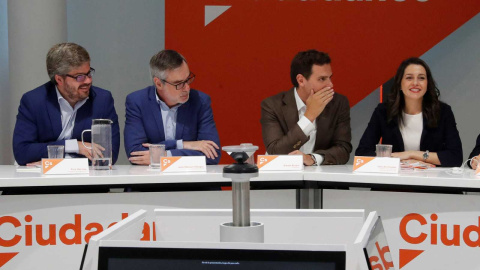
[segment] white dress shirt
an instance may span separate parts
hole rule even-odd
[[[423,129],[423,114],[421,113],[414,115],[407,114],[402,111],[403,119],[403,123],[399,127],[403,139],[405,151],[420,151],[420,145],[421,137]]]
[[[164,128],[165,140],[175,140],[176,130],[176,125],[178,112],[178,108],[183,104],[179,104],[171,108],[164,102],[158,97],[158,93],[156,91],[156,100],[160,107],[162,118]],[[183,149],[183,140],[179,139],[181,140],[176,140],[177,149]],[[167,150],[167,156],[171,156],[171,151]]]
[[[66,157],[72,157],[67,153],[74,153],[78,154],[79,152],[78,141],[75,139],[71,139],[72,137],[75,122],[76,114],[79,108],[83,106],[89,97],[81,101],[77,102],[73,108],[68,102],[60,93],[56,87],[57,98],[60,108],[61,113],[62,131],[57,139],[57,140],[65,140],[65,149]]]
[[[302,130],[306,136],[309,136],[309,140],[305,144],[300,147],[300,151],[306,154],[313,154],[315,157],[318,166],[322,163],[324,159],[323,155],[313,153],[315,144],[317,130],[315,120],[313,123],[306,117],[304,115],[306,111],[306,106],[299,96],[296,87],[294,93],[298,112],[299,116],[299,120],[297,123]]]

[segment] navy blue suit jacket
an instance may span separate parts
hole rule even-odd
[[[65,145],[65,140],[56,141],[62,130],[61,113],[55,86],[52,82],[48,82],[41,86],[24,94],[21,99],[13,136],[13,148],[15,159],[19,165],[24,165],[31,162],[35,162],[48,157],[47,145]],[[91,129],[92,119],[109,119],[113,121],[112,128],[112,145],[113,163],[115,163],[118,157],[120,142],[120,137],[118,119],[114,106],[114,101],[111,92],[91,85],[89,98],[81,108],[77,112],[73,131],[72,135],[72,139],[81,140],[81,134],[84,129]],[[91,133],[87,132],[84,136],[84,141],[91,142]]]
[[[426,119],[423,120],[424,125],[420,143],[420,150],[425,151],[436,152],[441,163],[441,166],[448,167],[461,166],[463,157],[462,146],[453,113],[450,106],[441,102],[440,116],[437,128],[428,128]],[[376,146],[382,137],[382,144],[391,144],[393,147],[392,152],[404,152],[404,144],[397,119],[387,123],[387,110],[386,105],[382,103],[377,106],[360,141],[359,145],[355,153],[356,156],[375,156]]]
[[[124,142],[127,155],[129,158],[132,151],[144,151],[149,149],[142,146],[142,143],[165,144],[167,150],[171,151],[172,156],[192,156],[205,155],[200,151],[176,148],[176,140],[190,141],[209,140],[214,142],[220,147],[219,137],[214,120],[211,105],[210,97],[206,94],[196,90],[191,89],[189,95],[189,100],[178,108],[175,140],[165,140],[165,135],[160,107],[156,99],[156,89],[154,85],[149,87],[136,91],[128,95],[126,99],[126,120],[124,132]],[[218,157],[214,159],[207,158],[207,164],[218,164],[221,156],[220,149],[217,149]]]

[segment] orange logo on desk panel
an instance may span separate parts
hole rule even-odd
[[[353,171],[357,170],[358,169],[374,159],[376,157],[362,157],[364,156],[359,157],[355,156],[354,161]]]
[[[42,159],[42,171],[44,175],[46,173],[62,161],[64,159]]]
[[[181,157],[162,157],[161,160],[161,171],[164,171],[173,164],[178,161]]]
[[[259,169],[261,168],[272,161],[278,157],[279,156],[277,156],[259,155],[257,158],[257,165]]]
[[[41,246],[48,247],[61,245],[66,246],[82,245],[88,243],[91,237],[97,235],[118,222],[109,223],[89,222],[85,221],[83,214],[73,214],[74,221],[63,223],[58,222],[55,218],[51,221],[47,223],[38,223],[32,225],[35,216],[31,214],[27,214],[23,217],[9,216],[0,216],[0,229],[5,230],[2,226],[14,228],[16,234],[8,239],[4,239],[0,234],[0,248],[12,248],[15,252],[0,252],[0,269],[15,257],[21,253],[16,250],[34,246],[38,247]],[[141,239],[141,241],[156,241],[156,227],[155,222],[144,222]],[[49,239],[43,239],[42,232],[44,228],[55,228],[50,230]],[[126,212],[121,212],[121,221],[130,215]],[[17,269],[10,263],[9,269]]]

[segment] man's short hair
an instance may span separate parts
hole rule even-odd
[[[294,86],[297,87],[299,86],[296,78],[298,74],[302,75],[308,80],[312,73],[312,68],[314,64],[321,66],[326,64],[330,64],[331,60],[328,54],[326,53],[315,50],[311,50],[303,51],[298,53],[294,58],[291,63],[291,81]]]
[[[152,80],[156,77],[161,80],[165,80],[167,76],[167,71],[175,69],[181,66],[185,60],[186,63],[185,58],[179,53],[173,50],[163,50],[151,57],[150,63],[150,71],[152,78]]]
[[[48,51],[46,59],[46,63],[48,75],[51,81],[56,84],[55,75],[63,75],[67,74],[73,69],[79,67],[85,63],[90,61],[89,55],[85,48],[77,44],[73,43],[60,43],[55,45]]]

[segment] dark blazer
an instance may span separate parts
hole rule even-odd
[[[262,101],[261,106],[261,117],[262,133],[263,139],[266,149],[269,154],[287,154],[298,149],[309,140],[297,123],[299,119],[297,107],[294,94],[295,89],[293,88],[288,91],[277,94]],[[350,152],[352,151],[351,140],[350,115],[350,109],[348,100],[345,96],[335,93],[331,102],[326,106],[324,110],[316,119],[317,130],[314,149],[314,153],[324,155],[324,160],[322,164],[328,165],[335,164],[344,164],[348,161]]]
[[[472,151],[469,156],[469,160],[470,159],[476,156],[480,155],[480,134],[477,138],[476,142],[476,146],[475,147]],[[470,167],[471,167],[470,162],[467,162]]]
[[[128,95],[126,99],[126,119],[124,133],[124,140],[127,156],[130,157],[130,153],[134,151],[144,151],[149,149],[142,146],[143,143],[166,144],[166,149],[171,151],[172,156],[195,156],[204,155],[201,151],[182,149],[176,149],[176,140],[192,141],[209,140],[214,141],[220,148],[220,142],[213,116],[210,97],[206,94],[196,90],[190,89],[189,100],[178,108],[175,140],[165,140],[165,135],[160,106],[157,102],[156,97],[156,87],[150,86],[134,92]],[[221,150],[217,149],[218,157],[214,159],[207,159],[207,164],[218,164],[221,156]]]
[[[58,101],[55,86],[52,82],[48,82],[41,86],[24,94],[21,99],[13,136],[13,148],[15,159],[19,165],[24,165],[31,162],[35,162],[48,157],[47,145],[65,145],[65,140],[56,141],[62,130],[60,107]],[[81,132],[86,129],[91,129],[92,119],[109,119],[113,121],[112,130],[112,145],[113,163],[115,163],[118,157],[120,142],[120,137],[118,121],[118,117],[115,110],[113,97],[109,91],[91,85],[89,98],[81,108],[77,112],[73,131],[72,135],[72,139],[81,140]],[[85,133],[84,140],[91,143],[91,133]]]
[[[463,157],[462,145],[456,125],[454,116],[450,106],[444,103],[440,103],[440,116],[437,128],[430,128],[426,127],[427,121],[424,117],[424,125],[420,143],[420,151],[425,151],[436,152],[441,163],[441,166],[448,167],[461,166]],[[391,144],[393,147],[392,152],[405,152],[403,139],[399,127],[398,121],[395,119],[387,124],[387,110],[386,105],[382,103],[377,106],[355,152],[355,156],[375,156],[376,146],[382,137],[382,144]]]

